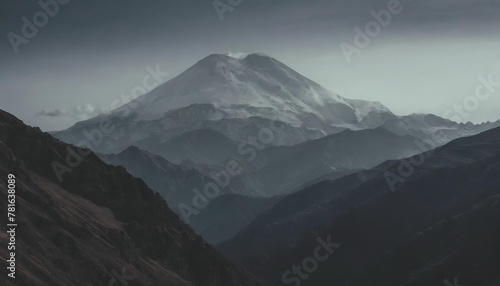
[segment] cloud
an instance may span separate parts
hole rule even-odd
[[[67,112],[64,110],[56,110],[50,111],[44,110],[40,112],[36,115],[43,116],[52,117],[67,116]]]
[[[230,51],[226,53],[227,56],[237,59],[241,59],[245,58],[248,54],[243,52],[232,52]]]
[[[65,108],[53,110],[43,110],[37,113],[38,116],[55,117],[69,117],[80,121],[92,118],[103,112],[100,109],[95,107],[90,104],[83,104],[85,105],[76,106],[70,109]]]

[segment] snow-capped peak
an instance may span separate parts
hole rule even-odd
[[[247,118],[255,116],[282,121],[297,127],[301,126],[313,129],[325,129],[325,126],[349,126],[357,123],[371,112],[391,112],[381,104],[343,98],[333,92],[329,91],[275,59],[263,54],[249,54],[244,57],[227,54],[212,54],[201,60],[178,76],[137,100],[138,106],[131,111],[140,120],[153,120],[161,118],[169,111],[189,106],[195,104],[210,104],[222,111],[229,118]]]

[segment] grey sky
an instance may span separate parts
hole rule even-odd
[[[326,87],[346,97],[380,101],[397,114],[407,114],[415,112],[433,113],[442,116],[446,110],[473,94],[479,82],[478,77],[491,75],[500,82],[500,1],[486,0],[441,0],[401,1],[403,9],[360,54],[353,55],[351,64],[347,62],[339,46],[341,42],[353,43],[356,26],[364,29],[365,24],[374,19],[370,12],[385,9],[389,0],[351,0],[347,1],[309,0],[245,0],[232,11],[224,14],[224,21],[220,20],[211,1],[193,0],[168,1],[164,0],[69,0],[28,43],[19,45],[19,53],[15,54],[6,35],[11,32],[21,35],[22,17],[32,18],[34,13],[42,9],[37,4],[11,0],[0,1],[0,107],[45,130],[55,130],[68,127],[78,121],[106,110],[114,99],[138,85],[146,73],[146,66],[159,66],[173,77],[211,53],[238,52],[262,52],[272,56]],[[476,122],[500,119],[500,88],[489,100],[482,101],[478,109],[467,119]]]

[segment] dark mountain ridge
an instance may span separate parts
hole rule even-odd
[[[199,234],[208,242],[214,244],[227,240],[253,220],[255,217],[275,204],[281,198],[254,198],[234,193],[230,187],[220,186],[218,196],[210,200],[207,207],[199,210],[198,215],[182,212],[181,204],[193,207],[193,200],[196,195],[194,189],[203,191],[206,184],[217,182],[212,178],[206,177],[192,167],[172,164],[162,157],[133,146],[118,154],[99,154],[100,158],[109,164],[122,166],[131,174],[144,180],[152,190],[156,191],[163,196],[172,210],[178,214]]]
[[[279,285],[283,282],[279,274],[310,255],[317,243],[316,238],[331,236],[332,240],[342,245],[339,249],[300,285],[441,285],[445,279],[451,281],[460,274],[460,285],[488,285],[497,279],[500,267],[500,200],[500,127],[475,136],[458,139],[442,147],[407,159],[387,162],[374,169],[351,175],[337,180],[318,183],[286,198],[258,218],[248,227],[220,247],[224,252],[241,261],[256,273],[260,274]],[[388,181],[388,174],[401,177],[392,192]],[[421,162],[410,167],[407,162]]]
[[[126,273],[128,285],[167,285],[186,286],[190,285],[209,286],[232,285],[237,286],[268,285],[231,263],[198,236],[173,213],[159,194],[150,190],[143,181],[128,174],[123,167],[115,167],[105,164],[95,155],[89,151],[62,143],[36,128],[29,127],[10,114],[0,110],[0,175],[5,179],[8,173],[15,173],[17,189],[17,221],[20,226],[17,233],[17,279],[6,281],[4,285],[45,285],[49,286],[64,285],[108,285],[114,274]],[[56,163],[70,165],[60,181],[53,168]],[[1,197],[6,198],[7,190],[2,179]],[[2,228],[0,237],[3,245],[8,237]],[[2,257],[6,257],[6,247],[0,250]],[[5,203],[1,208],[5,213]],[[73,157],[67,157],[72,151]]]

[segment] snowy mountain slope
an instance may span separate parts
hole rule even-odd
[[[304,77],[273,58],[257,54],[252,54],[242,59],[238,59],[223,55],[211,55],[200,61],[180,75],[137,100],[140,104],[130,112],[137,115],[139,120],[144,120],[148,121],[163,118],[168,111],[189,106],[193,104],[212,104],[221,112],[217,115],[232,118],[245,118],[256,116],[283,121],[295,127],[304,126],[314,129],[324,127],[323,125],[348,126],[361,120],[371,111],[390,113],[388,109],[379,103],[366,102],[357,100],[351,101],[325,89],[316,83]]]
[[[368,120],[375,114],[394,115],[380,103],[345,99],[304,77],[280,62],[268,56],[253,54],[241,59],[237,59],[223,55],[210,55],[176,77],[130,103],[92,119],[78,123],[69,129],[52,134],[58,139],[76,144],[87,139],[89,131],[96,129],[103,122],[111,121],[115,127],[113,131],[107,134],[103,134],[105,143],[93,144],[92,149],[103,153],[120,152],[129,146],[153,136],[163,142],[185,132],[200,129],[211,129],[222,133],[233,140],[242,141],[254,133],[271,126],[280,126],[281,138],[273,138],[272,145],[290,145],[321,137],[328,134],[337,133],[346,129],[360,129],[355,126],[362,120]]]
[[[101,153],[119,153],[133,144],[154,153],[169,140],[200,129],[213,130],[239,143],[260,135],[264,131],[271,131],[272,135],[267,145],[293,145],[319,138],[346,130],[362,130],[382,127],[399,135],[410,135],[424,140],[432,138],[432,146],[438,146],[460,137],[473,135],[494,127],[500,126],[500,122],[477,125],[456,123],[433,115],[414,114],[406,116],[396,116],[381,103],[344,98],[324,88],[273,58],[258,54],[252,54],[239,59],[224,55],[214,54],[201,60],[181,74],[130,103],[92,119],[80,122],[65,131],[53,133],[55,137],[67,142],[81,146],[84,141],[95,151]],[[112,132],[101,132],[100,125],[110,121],[113,127]],[[177,162],[189,158],[176,158]]]

